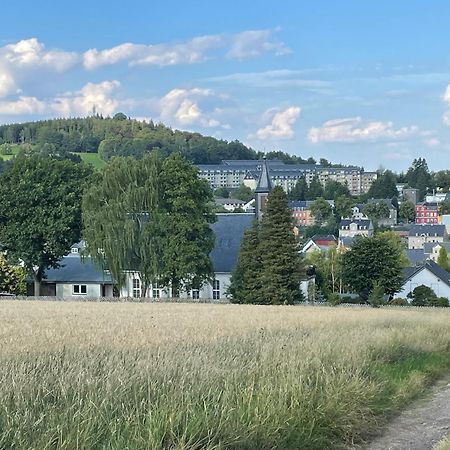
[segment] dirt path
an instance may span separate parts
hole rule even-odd
[[[435,387],[430,395],[413,404],[411,408],[401,413],[398,417],[394,418],[383,434],[364,448],[367,450],[430,450],[444,437],[450,433],[450,383],[448,379],[446,383],[440,383]]]

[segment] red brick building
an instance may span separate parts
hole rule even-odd
[[[438,207],[437,203],[429,203],[423,202],[416,205],[416,218],[415,220],[416,224],[438,224]]]

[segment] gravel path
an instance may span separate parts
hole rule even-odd
[[[384,434],[372,441],[369,445],[364,448],[367,450],[430,450],[443,438],[450,433],[450,382],[438,384],[430,396],[415,403],[410,409],[406,410],[391,421],[384,433]]]

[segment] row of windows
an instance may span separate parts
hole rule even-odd
[[[132,293],[134,298],[138,298],[142,296],[141,287],[141,283],[139,278],[133,278],[132,283],[132,288],[133,292]],[[213,292],[212,290],[213,299],[217,300],[220,299],[220,280],[213,280],[212,286]],[[155,284],[152,285],[152,298],[161,298],[161,289],[156,282]],[[193,299],[199,299],[200,293],[199,289],[194,289],[190,292]]]

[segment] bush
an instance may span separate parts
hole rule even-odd
[[[429,303],[430,306],[439,307],[449,307],[449,300],[445,297],[438,297],[434,299],[431,299]]]
[[[389,305],[398,306],[408,306],[410,305],[406,298],[393,298],[389,303]]]
[[[341,303],[341,299],[338,293],[330,293],[328,296],[327,301],[333,306],[335,306]]]

